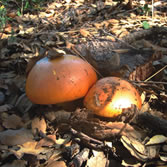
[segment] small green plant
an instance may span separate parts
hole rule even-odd
[[[41,8],[42,3],[46,2],[44,1],[46,0],[17,0],[17,3],[19,7],[18,7],[17,11],[17,15],[19,16],[23,14],[24,12],[32,10],[40,10]]]
[[[149,15],[151,12],[151,8],[147,5],[149,4],[146,4],[142,7],[140,7],[141,11],[142,11],[141,14],[144,15]]]
[[[1,5],[0,8],[0,32],[2,32],[4,27],[5,27],[6,24],[8,19],[7,14],[6,16],[7,12],[6,9],[4,5]]]
[[[147,21],[143,21],[143,23],[142,24],[144,29],[149,29],[150,27],[149,23]]]

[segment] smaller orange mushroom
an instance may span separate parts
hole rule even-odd
[[[84,100],[84,105],[85,105],[87,109],[89,109],[95,113],[93,114],[99,115],[97,116],[108,117],[113,118],[118,116],[123,113],[123,109],[130,108],[132,104],[136,105],[139,109],[141,109],[142,101],[139,93],[134,86],[127,81],[119,78],[117,77],[107,77],[97,81],[88,92]]]
[[[54,59],[50,59],[46,57],[38,61],[31,70],[28,75],[26,82],[26,93],[28,97],[33,103],[40,104],[54,104],[66,102],[78,99],[85,96],[89,89],[97,80],[97,76],[91,65],[87,62],[80,58],[72,55],[63,55],[65,56],[58,57]]]

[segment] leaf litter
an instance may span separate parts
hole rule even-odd
[[[121,2],[106,0],[105,2],[99,1],[86,1],[66,1],[46,2],[47,7],[37,13],[30,11],[25,12],[22,16],[17,16],[13,6],[16,2],[10,1],[8,17],[12,18],[0,34],[0,121],[0,165],[4,167],[9,166],[13,167],[18,166],[45,166],[49,167],[60,166],[87,166],[91,167],[102,166],[146,166],[152,164],[160,164],[165,165],[167,157],[166,140],[166,121],[167,117],[166,113],[167,105],[166,90],[167,86],[166,67],[166,49],[167,45],[166,36],[160,26],[166,26],[166,19],[164,10],[166,1],[159,1],[160,5],[154,6],[156,10],[153,17],[149,12],[144,16],[141,2],[137,1],[133,1],[133,6],[127,1]],[[139,50],[143,48],[147,50],[151,49],[151,56],[157,57],[156,62],[151,58],[152,60],[144,65],[132,66],[133,70],[131,77],[133,83],[138,87],[141,92],[145,92],[145,96],[143,102],[143,113],[139,112],[139,115],[133,121],[128,123],[100,120],[84,109],[82,105],[74,107],[71,113],[70,108],[56,105],[48,106],[43,106],[32,104],[25,95],[25,84],[26,76],[36,62],[36,61],[45,56],[50,56],[59,55],[56,50],[62,50],[62,52],[79,55],[74,48],[84,43],[85,47],[90,40],[93,46],[95,41],[101,44],[101,40],[115,42],[119,41],[122,45],[113,49],[118,54],[127,52],[127,50],[134,48]],[[94,53],[88,46],[87,50],[82,48],[81,55],[87,55],[90,59]],[[122,78],[130,68],[125,65],[118,73]],[[123,48],[122,43],[126,42],[126,37],[132,34],[132,37],[128,39],[129,48]],[[161,31],[151,31],[153,27],[159,25]],[[142,62],[142,55],[137,55],[137,61]],[[93,62],[97,67],[99,66],[99,62]],[[139,32],[136,36],[132,33],[137,31]],[[92,64],[92,58],[87,61]],[[143,40],[135,40],[140,37]],[[154,76],[155,72],[160,71]],[[12,157],[11,161],[8,160]]]

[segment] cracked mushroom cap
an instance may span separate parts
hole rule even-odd
[[[88,92],[84,99],[84,104],[86,108],[94,112],[96,115],[104,117],[113,118],[118,116],[122,113],[123,109],[130,108],[132,104],[136,105],[138,109],[141,109],[142,101],[139,93],[133,85],[127,81],[119,78],[117,77],[107,77],[97,81]]]
[[[51,60],[50,59],[46,57],[38,61],[31,70],[28,75],[26,82],[26,93],[28,97],[33,103],[40,104],[54,104],[61,103],[78,99],[85,96],[88,91],[89,88],[97,81],[97,77],[96,73],[93,69],[92,66],[82,59],[78,57],[71,55],[65,55]]]

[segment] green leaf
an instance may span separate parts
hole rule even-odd
[[[150,27],[149,23],[147,21],[143,21],[143,23],[142,24],[144,29],[149,29]]]
[[[19,9],[17,12],[18,17],[19,16],[21,16],[21,13]]]
[[[26,1],[24,8],[25,9],[29,9],[30,7],[30,5],[28,1]]]

